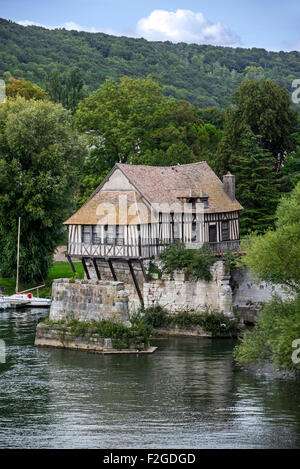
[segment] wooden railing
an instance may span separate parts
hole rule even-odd
[[[95,244],[81,243],[69,243],[68,250],[68,254],[73,257],[115,257],[138,258],[150,258],[153,256],[158,256],[165,248],[166,244],[158,243],[136,244],[113,244],[99,243]]]
[[[109,257],[116,258],[120,257],[131,258],[139,258],[148,259],[153,256],[158,257],[168,244],[167,242],[157,242],[141,244],[115,244],[99,243],[95,244],[83,243],[79,243],[71,242],[68,247],[68,254],[72,257],[89,257],[94,258]],[[229,250],[236,252],[240,250],[240,240],[233,240],[229,241],[225,241],[212,243],[206,243],[214,254],[224,254]],[[192,247],[192,243],[189,243],[189,247]]]
[[[240,249],[240,240],[231,240],[229,241],[224,241],[211,243],[207,243],[207,244],[210,248],[213,254],[224,254],[229,250],[234,252],[238,252]]]

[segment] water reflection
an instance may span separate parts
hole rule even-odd
[[[105,356],[73,351],[37,348],[33,347],[35,326],[48,311],[24,311],[0,313],[0,337],[7,342],[7,363],[0,366],[0,447],[37,448],[182,448],[283,448],[300,447],[300,402],[299,383],[279,379],[267,380],[263,377],[257,378],[238,369],[233,365],[232,350],[235,342],[230,340],[190,339],[177,338],[157,340],[158,350],[154,355]]]

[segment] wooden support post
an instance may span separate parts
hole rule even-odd
[[[133,268],[131,259],[129,259],[128,262],[129,267],[132,278],[137,292],[141,303],[142,307],[144,307],[144,303],[142,295],[137,279]]]
[[[111,271],[114,281],[117,281],[117,278],[116,273],[112,264],[112,262],[110,258],[106,258],[107,261]]]
[[[67,254],[66,257],[69,263],[73,273],[73,278],[74,276],[75,278],[76,272],[74,265],[70,256],[70,255]]]
[[[92,260],[96,273],[98,281],[99,280],[101,280],[101,276],[98,268],[97,262],[95,258],[92,258]]]
[[[143,275],[145,280],[147,281],[148,279],[144,264],[143,265],[143,261],[142,258],[139,258],[139,261]]]
[[[90,279],[90,277],[87,267],[84,256],[82,259],[82,263],[87,279]]]

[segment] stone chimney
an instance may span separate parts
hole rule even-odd
[[[227,174],[223,176],[223,186],[225,191],[233,202],[235,199],[235,176],[233,175],[228,171],[228,173]]]

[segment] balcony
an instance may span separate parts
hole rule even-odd
[[[152,257],[157,257],[165,248],[168,243],[161,242],[157,242],[142,244],[120,244],[110,243],[112,244],[102,243],[93,244],[87,243],[79,243],[73,242],[68,244],[68,256],[81,258],[85,257],[90,258],[120,258],[143,259],[148,259]],[[229,241],[226,241],[210,243],[206,243],[210,248],[213,254],[220,255],[224,254],[229,250],[237,253],[240,249],[240,240],[233,240]],[[199,247],[199,243],[195,243],[195,248]],[[192,248],[192,243],[189,243],[189,247]]]

